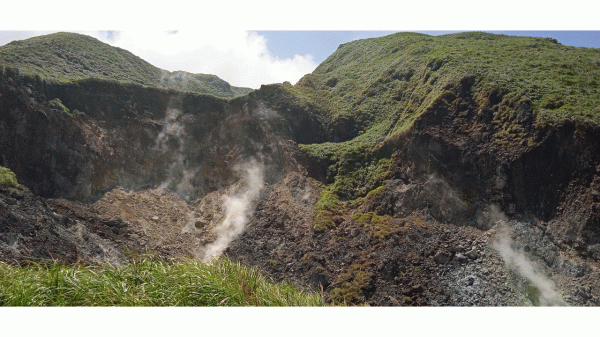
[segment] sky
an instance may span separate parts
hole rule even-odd
[[[476,1],[458,0],[451,3],[439,0],[392,5],[389,1],[371,0],[368,5],[349,5],[341,6],[335,2],[308,0],[285,5],[282,1],[266,0],[218,2],[193,6],[183,0],[174,0],[142,6],[140,1],[110,0],[83,6],[79,1],[65,0],[45,1],[32,0],[3,4],[3,12],[27,15],[4,15],[0,25],[0,45],[19,39],[61,31],[72,31],[90,35],[114,46],[126,49],[157,67],[171,71],[181,70],[193,73],[214,74],[235,86],[258,88],[263,84],[290,82],[294,84],[304,75],[311,72],[343,43],[359,39],[382,36],[401,31],[414,31],[435,35],[474,30],[508,34],[552,37],[566,45],[600,48],[600,24],[587,1],[571,0],[569,7],[541,6],[520,0],[504,0],[503,5],[490,9]]]

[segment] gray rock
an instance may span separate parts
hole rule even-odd
[[[327,288],[330,284],[331,282],[329,277],[326,273],[321,271],[317,271],[312,274],[310,278],[310,283],[315,286],[322,286],[323,288]]]
[[[584,301],[592,298],[592,296],[590,293],[590,288],[588,287],[579,287],[578,292],[579,296],[581,296],[582,297]]]
[[[469,261],[469,259],[464,255],[460,253],[459,253],[455,255],[456,260],[460,263],[465,263]]]
[[[473,260],[476,260],[479,256],[479,255],[478,251],[474,248],[473,249],[466,253],[464,255]]]
[[[445,251],[439,251],[435,254],[434,259],[434,261],[439,264],[444,264],[451,260],[452,257],[451,254]]]
[[[391,304],[393,306],[401,306],[401,303],[395,298],[391,296],[388,296]]]

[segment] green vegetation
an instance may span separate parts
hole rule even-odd
[[[332,290],[330,295],[335,305],[345,305],[358,302],[363,293],[362,289],[371,276],[364,264],[353,264],[345,272],[339,275],[338,280],[341,284],[341,286]]]
[[[78,117],[83,116],[86,114],[85,113],[78,110],[79,109],[74,109],[71,113],[70,109],[65,106],[60,99],[56,98],[52,100],[47,103],[52,107],[57,109],[66,114],[67,114],[72,117]]]
[[[386,185],[382,185],[368,192],[366,196],[357,198],[353,200],[347,202],[347,205],[351,208],[355,208],[360,205],[371,200],[372,198],[380,192],[384,190],[385,186]]]
[[[314,292],[305,292],[286,282],[271,284],[256,270],[222,258],[209,265],[196,260],[168,262],[156,257],[135,259],[120,269],[110,265],[85,267],[80,265],[69,266],[56,262],[49,265],[32,264],[24,267],[12,265],[0,262],[0,306],[7,306],[323,306],[324,302],[321,296]]]
[[[24,188],[23,185],[19,184],[17,181],[16,174],[6,167],[0,166],[0,185],[7,187],[8,187],[10,191],[14,193],[15,192]]]
[[[332,122],[344,119],[354,120],[360,131],[353,139],[338,143],[304,144],[300,147],[327,171],[322,183],[341,200],[354,200],[383,185],[391,154],[386,148],[408,130],[422,114],[443,109],[467,109],[480,114],[485,110],[492,111],[495,142],[501,144],[536,145],[517,110],[526,110],[534,127],[550,126],[573,122],[600,126],[600,49],[570,47],[561,45],[553,39],[499,35],[477,32],[436,36],[413,33],[400,33],[378,38],[359,40],[342,45],[312,73],[305,76],[295,86],[281,85],[296,101]]]
[[[415,116],[421,114],[443,91],[445,86],[470,76],[475,78],[473,93],[482,104],[493,90],[529,99],[534,109],[544,119],[557,117],[561,110],[576,119],[598,123],[600,97],[598,84],[600,80],[600,49],[562,46],[552,39],[527,37],[517,37],[476,32],[432,36],[422,34],[400,33],[378,38],[354,41],[341,46],[311,74],[296,86],[294,91],[335,118],[346,115],[365,122],[365,131],[381,122],[392,128],[393,133],[401,132],[409,127]]]
[[[72,33],[57,33],[13,42],[0,47],[0,66],[17,69],[24,76],[36,76],[48,82],[57,83],[70,83],[92,78],[125,83],[132,83],[145,86],[172,89],[189,92],[210,94],[223,97],[234,97],[249,93],[253,89],[233,87],[215,75],[193,74],[181,71],[171,72],[157,68],[124,49],[113,47],[89,36]]]
[[[56,98],[48,102],[50,106],[54,107],[67,114],[70,114],[70,110],[62,103],[60,99]]]
[[[339,209],[341,204],[336,194],[331,191],[327,188],[321,188],[321,197],[315,206],[315,220],[314,229],[317,231],[325,230],[329,227],[335,226],[334,218],[338,215]]]
[[[390,222],[392,218],[391,216],[386,214],[380,216],[373,212],[369,212],[365,213],[358,211],[353,215],[353,219],[356,221],[357,225],[365,227],[370,230],[373,235],[379,239],[383,241],[385,238],[385,236],[399,230],[399,228],[395,228]]]
[[[338,143],[329,143],[300,145],[310,156],[327,167],[326,183],[332,184],[332,191],[344,199],[349,200],[364,196],[370,191],[382,185],[384,181],[391,162],[389,158],[382,158],[383,154],[378,152],[375,145],[384,140],[382,136],[377,138],[376,133],[382,131],[377,128],[371,128],[368,132],[349,141]]]

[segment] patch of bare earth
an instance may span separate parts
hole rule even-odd
[[[105,196],[92,205],[93,209],[106,216],[120,218],[127,222],[147,238],[146,247],[152,251],[156,251],[168,257],[194,257],[198,249],[200,242],[194,235],[183,231],[190,220],[188,215],[190,211],[189,206],[175,195],[163,189],[157,188],[135,192],[128,192],[121,189],[115,189],[105,194]]]

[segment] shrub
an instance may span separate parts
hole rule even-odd
[[[339,275],[338,280],[340,287],[333,289],[330,296],[334,304],[339,305],[345,305],[358,302],[364,294],[362,289],[372,276],[365,266],[366,260],[365,262],[352,264],[345,272]]]
[[[0,166],[0,185],[7,186],[5,187],[21,189],[24,187],[22,185],[18,184],[16,176],[16,174],[6,167]]]
[[[62,103],[60,99],[56,98],[48,102],[48,103],[50,106],[58,109],[65,113],[70,114],[70,110]]]

